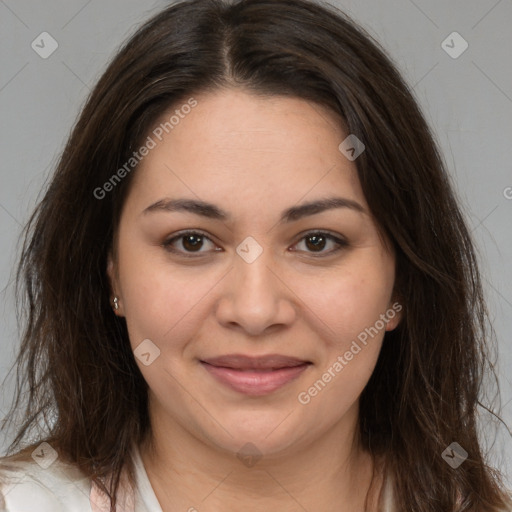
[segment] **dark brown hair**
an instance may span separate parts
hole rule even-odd
[[[386,473],[392,476],[398,512],[493,511],[507,503],[497,473],[486,465],[477,434],[476,413],[483,390],[484,377],[493,371],[489,356],[492,339],[473,245],[436,144],[411,92],[384,51],[348,17],[334,8],[302,0],[192,0],[171,5],[144,25],[117,54],[90,95],[63,152],[58,167],[26,228],[17,278],[19,317],[24,329],[18,360],[18,386],[10,414],[19,411],[25,386],[29,397],[9,453],[19,450],[29,431],[40,418],[46,423],[39,440],[18,454],[25,457],[43,439],[98,483],[103,476],[115,475],[107,490],[114,498],[123,464],[134,474],[129,455],[132,443],[141,443],[150,433],[147,398],[148,389],[133,357],[124,320],[112,314],[106,266],[133,171],[100,200],[93,193],[113,176],[140,145],[164,111],[185,97],[223,87],[240,87],[257,94],[294,96],[323,105],[340,116],[349,132],[363,141],[367,149],[356,161],[359,179],[370,209],[396,251],[396,291],[404,308],[403,320],[396,330],[386,333],[377,366],[360,399],[360,432],[363,445],[375,456],[385,460]],[[469,458],[455,471],[440,456],[453,440],[469,451]]]

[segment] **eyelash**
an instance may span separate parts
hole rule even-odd
[[[172,244],[176,241],[190,235],[197,235],[213,243],[215,243],[206,234],[200,231],[191,230],[189,231],[183,231],[164,241],[162,245],[167,251],[178,254],[187,258],[198,258],[203,252],[183,252],[172,247]],[[295,245],[312,235],[320,235],[323,237],[336,243],[338,247],[330,251],[317,253],[312,252],[308,253],[315,258],[320,258],[329,256],[340,251],[349,245],[345,240],[328,232],[322,231],[310,231],[305,233]]]

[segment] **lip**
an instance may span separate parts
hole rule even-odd
[[[299,377],[312,363],[298,358],[274,354],[258,357],[252,357],[238,354],[234,354],[202,360],[201,364],[216,380],[240,393],[255,396],[262,396],[273,392]]]
[[[265,370],[294,367],[310,362],[305,360],[290,356],[286,356],[278,354],[270,354],[262,356],[249,356],[241,354],[231,354],[205,359],[200,361],[218,367],[232,368],[238,370],[265,369]]]

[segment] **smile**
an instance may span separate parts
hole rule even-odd
[[[296,379],[312,364],[308,362],[299,363],[293,366],[289,366],[277,368],[234,368],[221,366],[217,366],[201,361],[204,368],[219,382],[229,387],[237,392],[253,396],[260,396],[272,393],[292,381]]]

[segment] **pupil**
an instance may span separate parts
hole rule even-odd
[[[308,241],[312,240],[313,242],[312,248],[315,249],[323,249],[325,245],[325,237],[322,236],[312,235],[306,238],[308,246],[309,247]],[[320,239],[323,243],[319,245],[317,244]]]
[[[201,236],[193,235],[188,235],[183,238],[183,244],[186,249],[193,249],[198,248],[201,244],[202,243]]]

